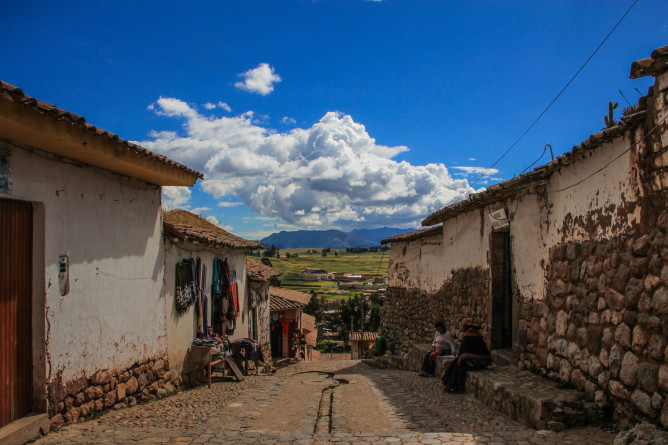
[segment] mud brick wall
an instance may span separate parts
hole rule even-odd
[[[640,236],[621,236],[608,240],[560,244],[551,249],[547,275],[547,293],[545,302],[520,303],[518,343],[515,353],[521,367],[537,370],[543,375],[563,381],[569,381],[600,407],[610,409],[621,426],[644,416],[668,428],[668,212],[664,211],[656,220],[655,228]]]
[[[489,289],[489,269],[481,267],[456,269],[451,276],[437,292],[428,293],[415,289],[392,287],[388,288],[383,306],[381,333],[387,339],[389,348],[396,353],[407,353],[410,345],[432,342],[435,330],[434,323],[442,319],[455,338],[459,338],[463,322],[476,323],[483,327],[483,334],[489,342],[489,333],[487,329]]]
[[[153,360],[144,360],[121,372],[98,371],[90,378],[83,378],[65,385],[57,381],[49,385],[49,414],[51,418],[51,429],[57,428],[64,424],[68,424],[80,422],[93,413],[113,408],[118,409],[136,405],[138,400],[145,400],[154,397],[167,395],[176,391],[177,380],[169,370],[168,357],[164,356]]]

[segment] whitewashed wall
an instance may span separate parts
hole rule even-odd
[[[47,383],[60,381],[64,384],[93,374],[99,370],[115,370],[127,368],[138,360],[162,355],[166,352],[165,313],[162,292],[164,269],[162,247],[161,196],[159,187],[99,169],[64,160],[40,151],[19,148],[3,143],[2,147],[10,153],[13,181],[13,188],[8,198],[35,202],[35,227],[42,232],[35,235],[35,262],[44,266],[35,276],[35,314],[46,313],[46,319],[35,320],[34,327],[44,326],[44,337],[35,341],[47,344],[45,357],[35,362],[36,374],[43,368],[47,378]],[[60,296],[58,282],[58,260],[60,255],[69,255],[70,290],[68,295]]]

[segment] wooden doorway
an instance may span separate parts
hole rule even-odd
[[[513,309],[512,288],[511,245],[510,234],[509,230],[500,232],[492,232],[491,243],[492,300],[491,349],[506,349],[512,347],[512,311]]]
[[[32,203],[0,199],[0,428],[24,416],[32,411],[33,394],[32,345],[32,264],[33,212]]]

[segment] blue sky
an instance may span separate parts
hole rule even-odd
[[[518,174],[539,157],[548,142],[557,156],[603,128],[608,100],[627,105],[618,90],[632,103],[652,84],[652,79],[628,80],[630,64],[668,42],[668,2],[640,0],[611,37],[540,122],[485,179],[472,184],[528,127],[602,41],[633,1],[470,1],[330,1],[72,2],[14,2],[3,6],[0,22],[0,78],[35,97],[86,117],[91,123],[204,172],[207,178],[191,190],[166,189],[164,203],[201,212],[238,235],[256,239],[280,230],[378,227],[391,226],[414,228],[433,211],[472,191]]]

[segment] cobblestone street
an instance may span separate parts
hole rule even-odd
[[[464,444],[580,444],[596,445],[613,443],[614,435],[592,427],[571,429],[562,432],[538,431],[526,427],[503,415],[488,409],[470,395],[444,394],[437,378],[419,378],[415,373],[395,370],[378,370],[356,361],[335,361],[331,362],[306,362],[280,369],[275,375],[248,376],[243,382],[216,382],[210,389],[205,386],[164,399],[117,411],[108,412],[96,419],[65,427],[38,440],[36,444],[77,443],[123,444],[132,442],[145,443],[254,443],[263,444],[286,443],[319,443],[356,444],[387,443]]]

